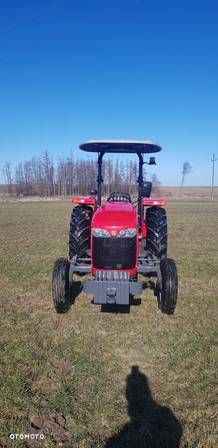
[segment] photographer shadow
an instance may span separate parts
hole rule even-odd
[[[173,413],[169,408],[161,406],[155,402],[152,396],[147,377],[139,370],[138,366],[132,366],[131,374],[127,376],[126,383],[126,397],[128,404],[128,413],[130,419],[119,432],[111,437],[106,441],[105,448],[179,448],[182,434],[182,427],[180,423]]]

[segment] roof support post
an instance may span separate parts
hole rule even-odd
[[[105,153],[103,152],[98,154],[98,163],[97,161],[98,166],[97,183],[97,205],[100,206],[101,204],[101,184],[103,183],[102,172],[102,160]]]
[[[139,228],[141,228],[141,216],[142,210],[141,201],[142,197],[143,179],[143,165],[144,163],[142,154],[139,152],[137,152],[137,154],[139,158],[139,172],[137,181],[138,183],[138,218]]]

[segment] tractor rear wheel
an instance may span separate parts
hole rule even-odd
[[[63,313],[67,312],[70,306],[70,298],[69,275],[69,261],[63,258],[59,258],[55,263],[52,276],[52,296],[54,305],[57,313]]]
[[[69,260],[75,255],[81,258],[87,256],[87,252],[90,248],[90,236],[91,222],[93,211],[91,207],[83,205],[80,205],[75,207],[72,211],[70,224],[69,237]]]
[[[174,314],[175,309],[177,301],[178,283],[177,271],[175,261],[169,258],[165,258],[165,259],[161,261],[160,265],[162,278],[162,287],[159,291],[159,304],[161,312],[169,315]]]
[[[148,231],[146,241],[146,249],[152,254],[156,256],[161,260],[167,257],[167,218],[165,209],[157,206],[153,206],[148,208],[146,212],[146,225]]]

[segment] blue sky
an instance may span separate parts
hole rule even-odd
[[[194,168],[186,182],[191,185],[209,185],[211,181],[211,157],[213,152],[218,155],[218,1],[176,1],[114,0],[107,1],[99,0],[39,0],[35,2],[21,0],[17,1],[0,1],[0,171],[5,161],[9,161],[15,166],[17,162],[39,155],[46,148],[54,159],[69,155],[71,150],[76,157],[88,157],[76,148],[83,141],[90,138],[152,139],[162,144],[163,150],[157,157],[156,173],[164,185],[178,185],[180,181],[182,164],[187,159]]]

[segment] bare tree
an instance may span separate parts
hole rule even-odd
[[[104,190],[103,190],[105,194],[107,194],[108,197],[112,189],[114,173],[113,164],[111,160],[112,159],[106,159],[102,162],[105,164],[105,181]],[[94,179],[93,180],[94,182]]]
[[[24,179],[24,175],[23,166],[22,162],[21,162],[17,165],[15,174],[16,192],[17,196],[25,194],[24,193],[24,189],[25,189],[24,185],[25,185]]]
[[[32,165],[31,161],[25,161],[23,165],[24,179],[25,184],[25,188],[24,192],[25,196],[32,196],[33,194],[33,180]]]
[[[53,163],[49,156],[48,151],[44,151],[42,155],[42,166],[44,182],[43,182],[45,190],[44,194],[47,196],[51,196],[53,194],[54,188],[53,186],[54,182],[54,170]]]
[[[185,161],[183,164],[182,171],[182,175],[180,189],[180,193],[182,190],[185,178],[191,171],[192,169],[192,167],[188,161]]]
[[[32,175],[33,187],[34,195],[44,196],[42,195],[44,195],[43,172],[42,162],[40,158],[34,159],[36,158],[32,158],[31,162],[32,170]]]
[[[7,193],[11,195],[12,193],[12,181],[11,168],[11,164],[8,162],[6,162],[4,166],[3,172],[5,179],[7,191]]]
[[[158,179],[157,175],[154,172],[152,175],[152,191],[156,194],[160,194],[160,189],[161,183]]]
[[[67,167],[66,163],[64,159],[60,159],[62,160],[59,160],[57,168],[57,179],[58,191],[58,195],[63,195],[64,197],[67,193]]]
[[[47,151],[44,151],[40,157],[25,161],[18,164],[16,168],[14,182],[11,175],[10,164],[5,164],[4,176],[6,185],[13,187],[13,183],[17,195],[21,195],[28,196],[32,195],[49,196],[56,195],[89,194],[90,190],[94,188],[97,175],[97,166],[96,161],[83,159],[74,161],[72,156],[60,159],[55,166]],[[113,191],[122,192],[136,193],[137,187],[138,167],[136,161],[125,159],[112,161],[111,159],[104,159],[102,166],[102,175],[104,179],[104,183],[102,186],[102,193],[108,195]],[[157,177],[153,175],[153,183],[155,188],[158,188],[159,184]],[[143,176],[146,177],[146,171]]]
[[[75,175],[75,167],[74,162],[72,156],[72,152],[70,158],[67,158],[66,165],[67,163],[67,194],[71,195],[74,193]]]

